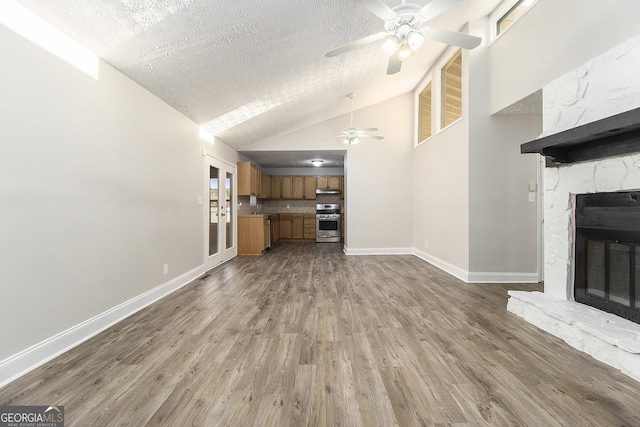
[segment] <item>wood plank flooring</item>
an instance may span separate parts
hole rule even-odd
[[[290,243],[277,245],[263,257],[237,257],[196,281],[0,390],[0,405],[65,405],[67,426],[537,426],[640,426],[640,383],[574,349],[506,311],[507,289],[536,290],[539,285],[493,285],[465,284],[413,256],[344,256],[339,244]]]

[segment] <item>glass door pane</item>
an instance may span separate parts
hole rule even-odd
[[[218,237],[219,235],[218,225],[219,227],[219,191],[220,187],[219,176],[219,169],[212,166],[210,166],[209,187],[210,213],[209,220],[209,256],[219,253]]]
[[[225,190],[226,222],[226,249],[229,249],[233,247],[233,225],[233,217],[231,209],[234,190],[233,185],[233,174],[228,172],[226,174]]]

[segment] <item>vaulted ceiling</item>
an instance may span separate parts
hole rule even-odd
[[[377,42],[330,59],[324,56],[326,51],[363,37],[383,30],[383,21],[352,0],[18,0],[24,5],[198,124],[238,150],[249,149],[251,145],[348,113],[350,109],[349,93],[356,92],[355,109],[363,108],[408,92],[415,87],[447,46],[429,40],[413,57],[405,61],[400,72],[392,76],[386,75],[387,58]],[[502,0],[466,0],[433,20],[431,25],[457,31],[471,20],[489,14]],[[382,0],[391,8],[400,1]],[[430,0],[412,0],[421,7]]]

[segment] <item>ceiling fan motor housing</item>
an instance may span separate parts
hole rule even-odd
[[[409,24],[413,29],[420,21],[416,17],[416,15],[421,9],[419,5],[414,4],[410,3],[401,4],[391,9],[396,13],[396,17],[392,19],[385,21],[385,29],[388,31],[395,31],[404,24]]]

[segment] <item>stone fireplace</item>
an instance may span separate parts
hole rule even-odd
[[[538,152],[546,157],[546,166],[543,173],[544,185],[544,293],[510,291],[508,310],[546,331],[559,337],[572,346],[640,381],[640,325],[622,317],[576,301],[574,287],[576,276],[576,252],[584,249],[584,236],[576,222],[578,195],[632,192],[640,192],[640,73],[635,72],[640,65],[640,37],[636,37],[584,65],[579,69],[560,78],[543,89],[543,134],[541,138],[523,145],[522,152]],[[640,232],[636,225],[622,233],[622,239],[613,239],[615,250],[624,250],[624,245],[616,246],[618,240],[626,241],[630,233]],[[579,269],[578,276],[584,273]]]

